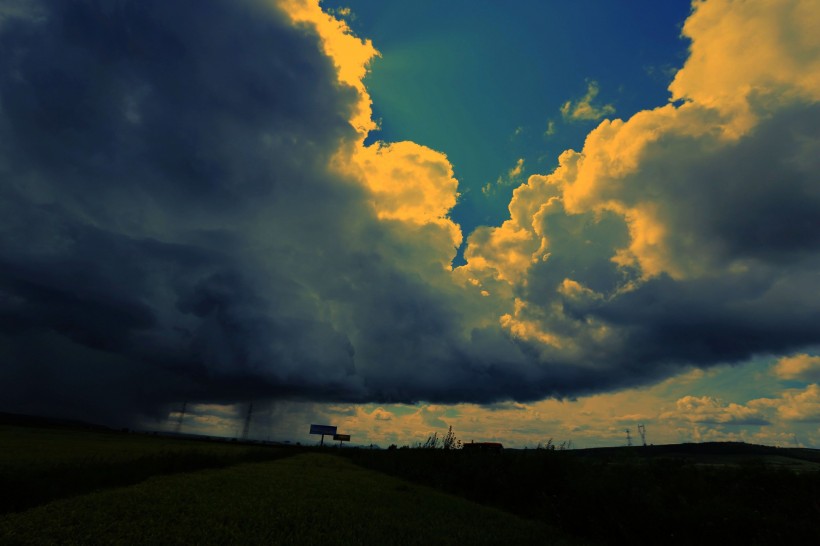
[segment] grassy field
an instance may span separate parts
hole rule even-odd
[[[66,427],[29,427],[0,424],[0,492],[0,514],[27,509],[47,501],[92,491],[103,488],[135,484],[159,474],[169,474],[207,468],[219,468],[242,462],[270,460],[287,455],[292,451],[260,446],[237,445],[227,442],[208,442],[98,430],[88,430]]]
[[[379,450],[277,447],[227,442],[211,442],[68,427],[0,426],[0,544],[510,544],[683,544],[720,542],[734,544],[820,544],[820,451],[721,443],[562,451],[534,450],[493,453],[435,449]]]
[[[203,441],[62,426],[0,426],[0,544],[465,544],[578,544],[577,540],[566,541],[554,528],[423,486],[362,468],[324,450]]]
[[[357,467],[348,461],[328,454],[310,453],[270,462],[243,464],[224,469],[155,477],[137,485],[111,489],[53,502],[24,512],[0,517],[0,544],[338,544],[343,545],[402,544],[415,545],[444,544],[566,544],[552,528],[424,487]]]

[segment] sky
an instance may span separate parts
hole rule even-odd
[[[732,441],[820,447],[820,34],[820,4],[805,0],[741,0],[607,2],[319,2],[315,0],[215,0],[210,2],[143,0],[0,0],[0,411],[58,416],[120,426],[175,430],[184,404],[183,432],[236,436],[252,403],[251,437],[307,442],[310,423],[337,425],[356,444],[411,445],[451,426],[461,441],[500,441],[511,447],[532,447],[551,438],[578,447],[621,445],[644,424],[648,443]]]

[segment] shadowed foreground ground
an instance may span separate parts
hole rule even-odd
[[[304,454],[275,461],[243,464],[229,468],[155,477],[139,484],[96,492],[53,502],[24,512],[0,516],[0,543],[5,544],[339,544],[557,544],[577,543],[559,540],[554,530],[541,524],[355,466],[346,460],[323,454]]]

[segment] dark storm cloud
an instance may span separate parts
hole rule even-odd
[[[677,367],[693,364],[703,367],[724,363],[742,362],[754,356],[788,352],[817,342],[820,336],[815,325],[820,318],[817,297],[809,291],[820,279],[816,273],[805,274],[776,271],[767,276],[751,275],[733,275],[727,278],[692,281],[675,281],[665,276],[650,281],[638,289],[593,310],[589,314],[621,331],[621,350],[613,354],[621,360],[613,360],[614,373],[628,374],[629,380],[654,379]]]
[[[344,336],[315,316],[299,279],[300,254],[316,254],[316,239],[343,222],[359,192],[349,184],[329,184],[323,167],[340,142],[354,134],[348,122],[356,92],[337,84],[331,61],[320,52],[319,37],[304,28],[293,28],[282,14],[249,2],[54,2],[38,3],[35,18],[22,13],[5,19],[0,30],[0,170],[3,182],[0,192],[0,324],[3,340],[3,397],[7,407],[65,411],[93,415],[94,410],[151,411],[159,404],[187,396],[226,399],[269,388],[273,392],[297,391],[313,381],[318,392],[336,386],[350,369],[352,349]],[[309,358],[319,361],[336,376],[314,379],[309,364],[303,378],[297,369]],[[274,359],[292,367],[281,378],[256,368]],[[263,280],[272,288],[260,294]]]

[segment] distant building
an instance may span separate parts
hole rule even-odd
[[[501,451],[503,448],[503,444],[496,442],[472,442],[463,444],[462,448],[466,450],[481,451]]]

